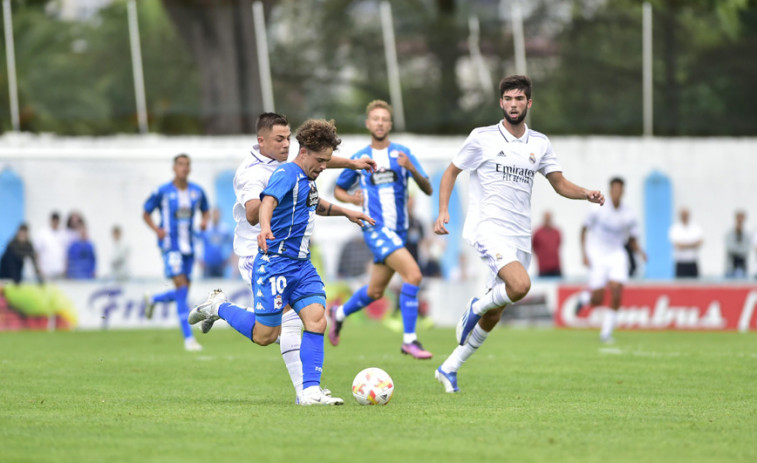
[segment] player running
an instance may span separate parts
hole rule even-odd
[[[371,135],[371,144],[353,155],[352,159],[370,158],[376,161],[377,171],[371,172],[344,171],[337,180],[334,195],[336,199],[362,206],[364,212],[376,219],[376,225],[363,228],[364,239],[375,257],[368,285],[362,287],[343,305],[329,309],[329,339],[333,346],[339,345],[339,337],[345,318],[382,297],[386,288],[395,272],[399,273],[403,281],[399,302],[403,320],[404,330],[401,352],[419,359],[430,359],[433,355],[424,349],[418,340],[415,329],[418,316],[418,291],[423,276],[417,263],[405,246],[409,217],[407,209],[408,195],[408,181],[411,177],[426,195],[432,194],[432,187],[428,177],[418,161],[406,147],[389,141],[388,136],[392,127],[392,110],[389,104],[381,100],[374,100],[368,104],[366,126]],[[352,195],[347,191],[359,186]]]
[[[193,231],[193,218],[198,209],[202,212],[201,230],[206,230],[209,215],[207,198],[201,187],[188,181],[191,165],[190,157],[186,154],[180,154],[174,157],[173,168],[175,176],[173,180],[159,187],[144,203],[143,221],[157,234],[158,243],[163,255],[165,275],[173,281],[175,289],[156,295],[145,295],[145,315],[148,319],[152,318],[156,303],[176,302],[177,313],[184,338],[185,349],[189,351],[199,351],[203,348],[195,339],[187,320],[189,312],[187,299],[194,260]],[[151,214],[157,209],[160,214],[160,225],[156,227]]]
[[[219,291],[212,293],[206,302],[194,308],[189,320],[193,323],[202,322],[209,327],[215,319],[222,318],[245,337],[260,345],[272,344],[281,335],[281,349],[301,405],[338,405],[343,403],[342,399],[332,397],[319,387],[323,361],[323,336],[326,326],[325,313],[325,294],[323,284],[310,260],[309,242],[313,229],[315,215],[341,215],[362,226],[363,221],[373,224],[373,220],[364,214],[335,206],[319,198],[314,181],[329,163],[350,167],[370,168],[372,163],[332,157],[333,150],[341,143],[332,122],[309,120],[297,130],[297,139],[300,145],[299,153],[293,162],[285,163],[289,137],[288,122],[282,116],[270,114],[261,116],[259,123],[260,154],[274,145],[265,146],[267,136],[273,133],[278,149],[270,152],[274,157],[269,160],[253,155],[257,160],[247,167],[259,166],[250,176],[257,181],[245,186],[238,169],[238,207],[243,200],[247,223],[259,225],[255,246],[250,242],[252,235],[236,230],[235,248],[251,254],[240,260],[240,270],[250,278],[254,296],[254,313],[226,301],[225,295]],[[289,321],[289,328],[282,326],[282,312],[291,305],[299,322],[294,324],[292,315],[284,315]],[[253,199],[249,189],[258,188],[265,183],[257,199]],[[269,166],[276,163],[273,173],[265,173]],[[304,321],[305,330],[300,343],[300,331]],[[294,351],[299,358],[298,362],[292,361]]]
[[[464,170],[470,172],[469,201],[463,236],[477,251],[491,271],[487,292],[479,297],[473,297],[468,303],[457,326],[456,335],[459,345],[435,372],[435,376],[448,393],[458,392],[457,373],[462,364],[480,347],[499,320],[505,307],[521,299],[528,293],[531,283],[527,270],[531,259],[531,197],[534,178],[537,172],[545,176],[558,194],[571,199],[583,199],[602,205],[605,199],[600,191],[591,191],[574,184],[564,177],[556,156],[547,137],[527,127],[524,121],[531,104],[531,81],[526,75],[505,77],[499,84],[500,99],[499,104],[505,116],[499,124],[474,129],[444,173],[440,184],[439,215],[433,228],[436,234],[449,234],[444,225],[449,222],[448,204],[457,176]]]
[[[621,304],[622,290],[629,277],[629,263],[628,254],[624,246],[627,241],[632,251],[640,255],[646,262],[647,256],[638,243],[639,229],[638,221],[633,211],[621,201],[624,190],[624,182],[619,176],[610,180],[610,191],[611,207],[593,207],[581,230],[581,246],[584,265],[589,267],[589,276],[588,289],[581,292],[576,310],[577,314],[585,305],[596,306],[603,302],[606,288],[610,290],[610,308],[605,312],[600,333],[600,341],[609,344],[614,342],[612,335],[616,324],[617,314]]]

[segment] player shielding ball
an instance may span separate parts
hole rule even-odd
[[[193,322],[222,318],[241,334],[261,346],[275,342],[281,332],[282,316],[285,307],[290,306],[303,322],[304,331],[299,349],[302,380],[302,393],[298,400],[301,405],[341,405],[344,400],[327,395],[319,385],[323,366],[323,338],[326,327],[325,308],[325,292],[323,282],[310,261],[309,243],[313,231],[315,215],[344,216],[361,226],[366,222],[373,225],[373,220],[363,213],[344,209],[319,198],[315,180],[331,160],[334,149],[341,143],[333,123],[320,120],[308,120],[298,128],[296,137],[301,148],[293,162],[283,164],[274,170],[260,195],[261,201],[257,208],[260,228],[257,238],[258,252],[252,264],[252,287],[255,299],[254,312],[227,302],[223,293],[210,294],[209,300],[193,309]]]
[[[589,276],[588,289],[580,294],[576,312],[580,311],[585,305],[596,306],[603,302],[606,288],[610,291],[610,308],[604,313],[600,335],[600,341],[604,343],[614,343],[613,334],[621,301],[623,285],[629,280],[629,260],[625,245],[627,241],[632,251],[639,255],[646,261],[647,256],[638,243],[638,237],[640,232],[638,220],[631,208],[621,201],[624,190],[624,182],[619,176],[610,180],[610,194],[611,204],[604,207],[593,207],[587,218],[581,231],[581,246],[584,265],[589,267]]]
[[[422,274],[418,264],[405,246],[410,217],[407,206],[409,195],[409,178],[413,180],[426,195],[432,194],[432,186],[426,173],[407,147],[389,141],[388,137],[392,126],[392,112],[389,104],[381,100],[374,100],[368,104],[366,126],[371,135],[371,144],[353,155],[352,159],[373,159],[378,166],[375,172],[343,171],[337,180],[334,195],[336,199],[362,206],[364,211],[376,220],[376,225],[365,227],[363,231],[364,239],[374,257],[369,284],[360,288],[344,304],[330,310],[329,341],[335,346],[339,344],[341,329],[346,318],[381,297],[396,271],[403,280],[399,300],[404,330],[401,352],[419,359],[429,359],[433,355],[424,349],[416,336],[416,324],[418,316],[418,293],[422,278]],[[356,192],[350,195],[349,190],[356,187]]]
[[[526,76],[515,75],[504,78],[499,85],[500,105],[505,116],[499,124],[474,129],[444,173],[440,183],[439,214],[434,226],[435,234],[448,234],[445,226],[449,221],[448,205],[451,193],[458,175],[465,170],[470,173],[469,202],[463,233],[464,239],[473,246],[491,271],[487,291],[479,297],[473,297],[468,303],[457,326],[457,340],[459,345],[435,372],[435,377],[445,388],[446,392],[458,392],[457,373],[464,362],[480,347],[499,320],[505,307],[523,298],[530,289],[531,282],[527,271],[531,258],[531,199],[534,177],[537,172],[544,175],[557,193],[569,199],[581,199],[600,204],[605,203],[601,191],[584,189],[565,178],[548,138],[544,135],[528,128],[524,121],[531,104],[531,80]]]
[[[175,301],[179,320],[184,339],[185,350],[198,352],[202,347],[193,336],[188,320],[189,308],[187,299],[194,260],[193,229],[194,214],[199,210],[202,214],[201,231],[206,229],[209,217],[209,208],[205,193],[198,185],[187,180],[192,167],[188,154],[180,154],[174,157],[173,168],[175,176],[173,180],[159,187],[144,203],[143,220],[156,233],[163,258],[165,275],[173,281],[175,289],[155,295],[145,295],[145,314],[148,319],[152,317],[155,304]],[[156,226],[151,215],[156,209],[160,214],[160,224]]]

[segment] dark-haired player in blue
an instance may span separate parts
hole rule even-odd
[[[298,314],[304,325],[300,350],[300,358],[302,365],[302,394],[299,400],[299,405],[340,405],[344,403],[342,399],[328,395],[320,387],[324,356],[324,335],[327,324],[325,314],[326,295],[323,283],[310,259],[310,238],[313,232],[315,215],[330,216],[344,216],[361,226],[366,222],[372,225],[376,222],[363,213],[342,208],[319,198],[315,180],[331,160],[334,149],[341,143],[333,123],[323,120],[308,120],[297,129],[296,136],[300,147],[297,157],[291,162],[283,164],[272,173],[267,186],[262,192],[259,213],[260,232],[257,237],[259,251],[253,263],[252,289],[255,296],[254,313],[228,302],[221,292],[211,295],[208,302],[195,307],[196,321],[221,317],[241,334],[262,346],[273,343],[280,334],[283,310],[288,304]]]
[[[155,304],[176,301],[177,312],[184,338],[185,349],[189,351],[200,351],[202,347],[193,336],[188,320],[189,309],[187,298],[194,259],[193,234],[193,219],[197,210],[202,212],[201,230],[205,230],[209,217],[207,197],[201,187],[187,180],[192,166],[188,154],[180,154],[174,157],[173,168],[175,176],[173,180],[159,187],[145,202],[143,217],[148,226],[155,232],[158,238],[158,244],[163,254],[165,275],[173,281],[175,289],[159,294],[145,296],[145,316],[151,319]],[[157,209],[160,214],[160,226],[155,225],[151,214]]]
[[[415,329],[418,315],[418,293],[422,275],[418,264],[405,246],[409,217],[407,209],[409,178],[413,179],[421,190],[429,196],[433,191],[428,177],[417,160],[406,147],[389,141],[388,136],[392,126],[391,106],[383,100],[374,100],[368,104],[366,126],[371,135],[371,144],[353,155],[352,159],[367,157],[373,159],[377,165],[375,173],[344,170],[337,180],[334,195],[336,199],[362,206],[364,211],[376,220],[376,225],[363,228],[364,239],[374,256],[374,263],[368,285],[362,287],[343,305],[329,310],[330,327],[329,340],[335,347],[339,342],[339,335],[344,319],[351,314],[360,310],[375,300],[381,298],[395,271],[403,280],[399,302],[403,320],[404,330],[401,352],[419,359],[430,359],[433,355],[424,349],[418,340]],[[355,193],[349,194],[350,189],[355,189]]]

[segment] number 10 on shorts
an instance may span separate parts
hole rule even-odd
[[[278,310],[282,308],[283,304],[282,294],[287,285],[285,276],[281,276],[275,277],[276,276],[269,278],[269,282],[271,287],[271,295],[274,296],[274,309]]]

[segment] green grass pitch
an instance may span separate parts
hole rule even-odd
[[[432,373],[454,346],[453,329],[432,329],[421,333],[423,344],[436,355],[432,361],[417,361],[399,353],[399,335],[371,322],[347,324],[340,347],[326,346],[324,385],[346,400],[345,407],[295,407],[294,394],[276,345],[264,348],[252,344],[230,329],[197,336],[206,349],[198,354],[185,353],[177,330],[46,333],[0,333],[0,462],[369,462],[463,462],[508,461],[531,462],[757,462],[757,339],[754,334],[619,332],[617,344],[607,349],[599,345],[596,332],[497,328],[481,349],[460,371],[461,394],[445,394]],[[351,397],[351,380],[359,370],[371,366],[383,368],[393,377],[396,388],[392,402],[384,407],[359,406]]]

